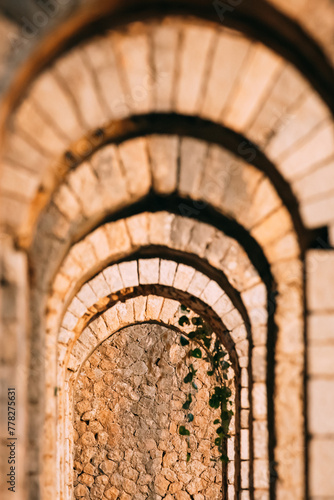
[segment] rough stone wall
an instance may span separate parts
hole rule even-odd
[[[75,429],[74,492],[76,498],[93,499],[153,499],[200,500],[221,498],[222,480],[222,467],[220,462],[212,461],[217,455],[217,450],[213,444],[215,433],[214,419],[218,417],[219,410],[211,410],[207,403],[211,380],[206,374],[207,362],[196,360],[198,392],[191,409],[195,417],[193,423],[186,426],[192,431],[189,440],[191,459],[186,462],[188,447],[187,438],[178,435],[178,426],[185,423],[185,411],[182,407],[190,387],[182,382],[188,370],[182,360],[186,354],[186,348],[180,346],[178,334],[174,331],[155,324],[143,324],[124,329],[101,344],[84,364],[78,378],[75,399],[74,425]]]

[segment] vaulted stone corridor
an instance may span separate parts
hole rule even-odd
[[[1,498],[25,500],[334,500],[334,380],[333,364],[334,288],[334,132],[333,113],[334,7],[327,0],[288,2],[283,0],[148,2],[105,0],[43,0],[23,3],[0,2],[0,92],[2,103],[0,115],[1,293],[1,447]]]

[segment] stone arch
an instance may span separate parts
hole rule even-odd
[[[259,43],[255,43],[236,32],[221,30],[202,23],[192,24],[181,20],[177,23],[169,24],[168,20],[155,26],[129,27],[129,36],[120,32],[78,48],[58,60],[54,68],[42,76],[31,91],[32,96],[37,93],[39,104],[43,109],[42,114],[35,109],[33,96],[18,112],[3,155],[7,162],[5,170],[7,178],[15,171],[17,181],[14,186],[7,186],[11,195],[22,208],[30,205],[42,179],[34,166],[38,163],[40,172],[44,175],[44,188],[48,190],[53,177],[59,175],[65,166],[55,160],[69,145],[64,143],[64,135],[72,141],[86,136],[89,131],[99,129],[120,115],[108,114],[107,106],[102,105],[103,85],[107,85],[111,78],[119,82],[118,101],[124,99],[126,80],[131,90],[148,83],[144,98],[125,103],[125,116],[142,112],[170,111],[205,117],[223,124],[239,132],[247,131],[247,137],[263,148],[265,153],[291,185],[301,204],[301,212],[306,226],[312,228],[331,223],[323,209],[324,200],[332,204],[330,175],[324,192],[322,186],[316,197],[310,198],[309,187],[320,177],[328,176],[333,152],[333,130],[329,111],[319,97],[293,68],[288,66],[274,53]],[[173,89],[174,64],[177,59],[179,79],[174,100],[160,104],[157,95],[155,104],[150,91],[158,92],[159,85],[150,81],[152,74],[156,74],[156,68],[150,67],[149,40],[152,30],[157,33],[151,60],[163,61],[169,73],[168,88]],[[232,59],[234,69],[240,69],[230,81],[231,97],[228,104],[217,106],[215,100],[211,103],[199,101],[203,79],[209,77],[210,84],[206,95],[212,99],[222,83],[219,78],[222,63],[229,65]],[[57,109],[47,109],[53,103],[43,100],[43,89],[55,91],[63,104],[62,115],[57,121]],[[197,39],[204,41],[199,48],[198,59],[201,63],[200,71],[191,72],[191,51]],[[277,93],[282,99],[282,86],[290,85],[291,92],[284,94],[289,101],[280,104],[280,117],[275,116]],[[74,68],[83,78],[72,81],[77,87],[75,92],[65,86]],[[266,67],[266,78],[261,78],[261,85],[257,85],[256,76],[260,67]],[[33,164],[21,166],[23,152],[28,153]],[[176,48],[178,29],[184,30],[181,48]],[[129,59],[128,67],[123,67],[121,62],[125,50]],[[116,52],[114,61],[104,65],[110,56],[112,46]],[[267,103],[260,115],[255,111],[265,98]],[[109,80],[103,80],[101,67],[93,65],[103,64],[102,69],[106,69]],[[14,228],[22,225],[23,219],[7,223]],[[99,58],[93,56],[98,49],[109,54]],[[246,89],[251,87],[256,90],[254,95],[249,96]],[[19,191],[21,185],[25,185],[24,198]],[[60,123],[67,128],[62,131],[57,130]],[[48,151],[42,149],[46,144],[52,148]],[[169,95],[164,85],[163,96]],[[214,115],[222,109],[222,117]],[[85,92],[89,99],[80,99]],[[204,61],[210,61],[212,66],[205,65]],[[322,148],[314,147],[321,141]],[[6,176],[3,183],[6,192]],[[65,108],[67,113],[66,122],[64,118]],[[167,61],[163,51],[169,55]],[[230,95],[226,90],[225,99]],[[189,87],[189,77],[193,81]],[[219,51],[225,56],[220,58]]]
[[[73,365],[73,362],[68,364],[67,375],[63,383],[61,378],[57,381],[61,386],[61,390],[63,397],[68,398],[68,394],[72,394],[72,385],[76,379],[81,366],[85,359],[89,358],[91,352],[115,331],[117,332],[120,328],[126,328],[126,325],[138,322],[152,321],[171,326],[177,325],[177,310],[180,306],[180,302],[169,299],[164,299],[158,296],[150,295],[147,298],[147,306],[145,309],[145,297],[139,296],[125,301],[124,307],[118,304],[107,310],[95,320],[92,321],[91,326],[84,328],[82,332],[83,340],[86,344],[89,343],[89,351],[84,352],[81,348],[77,353],[80,358],[79,364]],[[243,431],[237,430],[238,439],[235,443],[236,449],[235,454],[239,456],[238,446],[240,446],[240,431],[243,435],[243,444],[244,448],[242,456],[245,461],[244,466],[249,458],[248,451],[249,445],[247,444],[248,436],[248,422],[245,423],[245,415],[243,415]],[[242,384],[242,408],[249,408],[245,391],[248,384],[247,377],[244,368],[241,382],[240,374],[237,377],[236,384]],[[229,493],[229,497],[234,498],[234,480],[230,479]],[[248,481],[248,472],[244,472],[243,487],[247,487]],[[69,410],[63,402],[63,412],[65,409],[65,420]],[[236,417],[238,421],[237,428],[239,429],[240,410],[238,410]],[[69,476],[70,466],[63,475],[63,479]],[[234,446],[234,437],[228,445],[232,450]],[[240,457],[237,461],[236,468],[240,471]],[[234,473],[234,459],[229,467],[231,467]],[[59,443],[64,442],[61,438],[61,428],[60,433]],[[240,396],[238,387],[236,387],[239,401]],[[234,364],[235,369],[240,372],[240,368]],[[70,440],[73,438],[67,434],[65,437]],[[234,436],[234,424],[233,422],[232,431]],[[265,435],[261,437],[265,440]]]
[[[160,227],[164,226],[165,224],[162,222],[163,220],[159,214],[152,214],[151,217],[156,218],[157,222],[158,223],[154,225],[151,230],[154,231],[155,228],[159,226]],[[255,315],[254,320],[257,316],[256,311],[259,311],[258,307],[258,303],[256,300],[255,303],[253,307],[255,307]],[[135,217],[134,224],[132,224],[132,228],[138,227],[138,217]],[[93,280],[96,284],[94,288],[96,289],[96,286],[100,286],[98,284],[99,281],[96,276]],[[71,321],[70,317],[68,315],[65,320],[65,318],[64,317],[65,322],[64,325],[68,325],[67,321]],[[232,252],[231,256],[232,260],[238,255],[238,253]],[[70,305],[70,309],[72,310],[73,313],[75,306],[75,299],[71,302],[73,303],[72,308]],[[248,280],[253,279],[253,283],[254,283],[254,281],[255,275],[252,279],[252,272],[250,272]],[[168,219],[165,220],[167,220],[171,217],[167,214],[163,214],[161,215]],[[182,231],[182,225],[179,225],[178,227],[180,231],[181,233]],[[246,285],[246,289],[252,282],[252,281],[250,282],[248,281],[248,285]],[[240,284],[236,286],[238,286],[241,291],[242,287],[242,286]],[[143,234],[142,228],[141,230],[140,228],[139,234]],[[262,318],[266,317],[266,313],[262,314]],[[247,270],[247,266],[248,268],[250,264],[245,264]],[[131,284],[128,280],[127,284],[129,285]],[[115,224],[119,226],[118,222],[117,224],[116,222]],[[136,277],[136,273],[134,273],[135,278]],[[62,332],[66,335],[65,331]],[[101,303],[103,304],[103,298]],[[156,239],[156,243],[158,243],[158,242]],[[255,280],[256,283],[258,281],[256,280]],[[220,240],[221,242],[224,240]],[[65,264],[65,268],[66,270],[66,266]],[[241,254],[239,255],[242,255],[242,251]],[[247,282],[247,281],[245,282],[246,284]],[[83,298],[82,295],[81,298]],[[51,360],[47,361],[50,362],[50,361]],[[239,252],[240,254],[240,249]],[[245,258],[244,256],[243,259]],[[93,309],[94,311],[94,306]],[[259,333],[260,335],[260,330]]]

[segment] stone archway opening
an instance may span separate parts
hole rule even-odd
[[[198,391],[194,390],[192,409],[193,421],[186,424],[191,431],[190,437],[186,438],[178,433],[179,426],[185,422],[186,413],[182,407],[186,400],[189,389],[183,380],[192,361],[187,355],[187,349],[180,344],[178,331],[159,324],[142,323],[120,330],[100,344],[84,362],[78,375],[74,391],[74,410],[73,414],[74,436],[74,498],[145,499],[221,499],[227,483],[227,470],[218,459],[219,453],[214,444],[216,432],[215,419],[219,417],[219,411],[208,407],[209,394],[214,383],[207,373],[209,365],[203,360],[196,360]],[[234,386],[234,378],[232,369],[229,385]]]

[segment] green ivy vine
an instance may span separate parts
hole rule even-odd
[[[181,327],[193,326],[193,330],[187,333],[183,332],[180,338],[180,342],[183,347],[188,346],[190,347],[188,354],[190,358],[205,360],[209,365],[209,370],[207,370],[207,375],[214,378],[215,382],[214,386],[210,394],[208,404],[213,409],[220,409],[220,418],[214,420],[214,425],[217,425],[216,432],[216,437],[214,443],[217,447],[219,452],[219,460],[225,463],[229,463],[229,459],[225,451],[227,447],[227,439],[230,437],[229,432],[229,427],[231,419],[234,413],[231,409],[232,403],[231,399],[232,394],[231,390],[228,386],[228,376],[227,372],[231,364],[226,358],[228,358],[227,352],[223,349],[219,340],[214,334],[209,324],[204,321],[200,316],[196,316],[190,317],[190,310],[182,305],[181,310],[182,314],[178,321]],[[193,422],[195,417],[191,411],[192,403],[198,389],[196,382],[196,376],[197,370],[192,362],[188,367],[188,372],[183,381],[191,386],[182,408],[186,411],[186,423],[183,425],[179,426],[179,434],[188,438],[188,451],[190,445],[189,439],[190,433],[187,424]],[[191,459],[191,454],[189,450],[187,456],[187,461]]]

